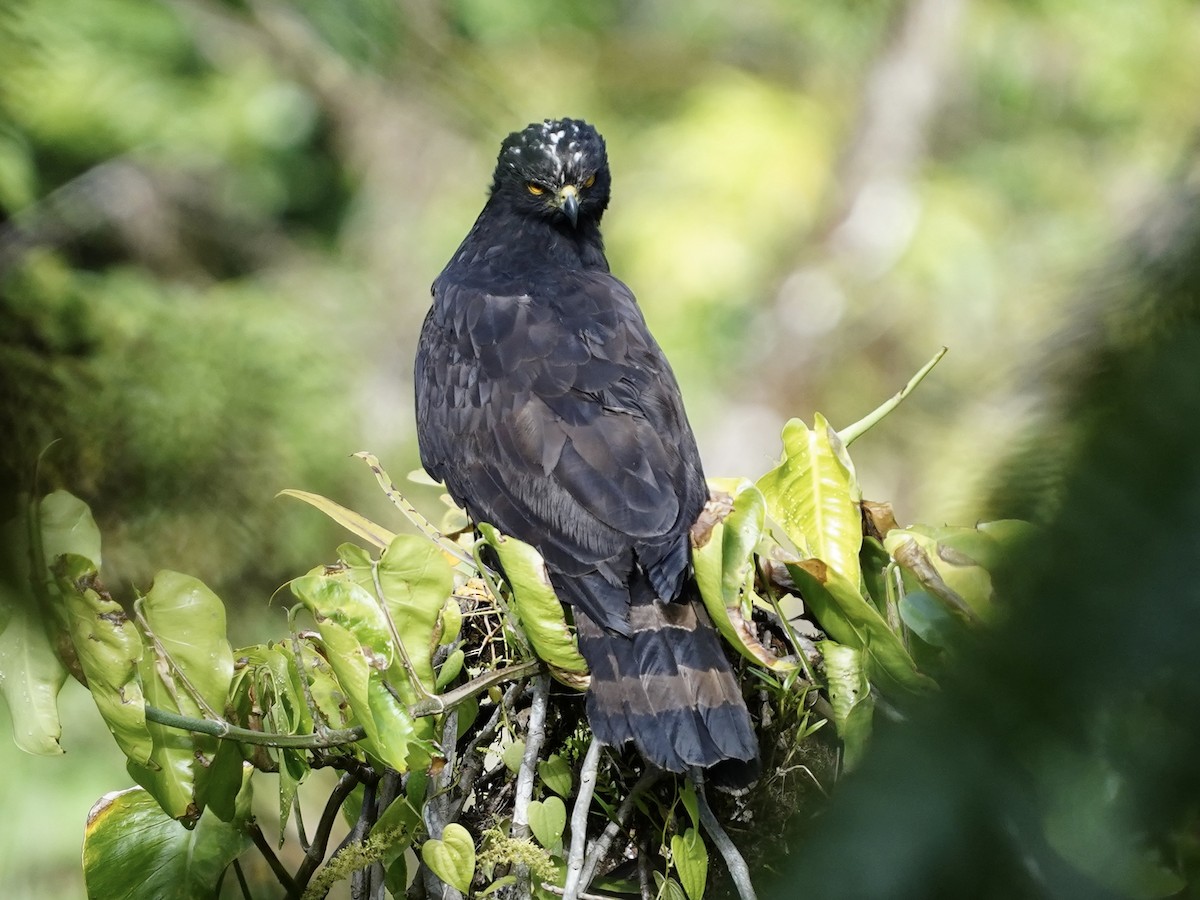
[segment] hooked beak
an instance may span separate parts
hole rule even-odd
[[[573,228],[577,225],[579,209],[578,196],[577,188],[573,185],[565,185],[558,193],[558,205],[560,209],[570,222]]]

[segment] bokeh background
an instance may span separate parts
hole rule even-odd
[[[951,352],[909,401],[853,449],[866,495],[894,503],[901,522],[970,522],[995,511],[997,471],[1053,419],[1062,348],[1112,322],[1106,302],[1130,240],[1153,243],[1179,185],[1196,182],[1200,108],[1200,7],[1192,0],[920,0],[636,2],[429,0],[5,0],[0,1],[0,466],[8,499],[32,486],[40,454],[40,488],[66,487],[91,503],[105,536],[105,579],[127,595],[165,567],[208,581],[232,608],[235,645],[278,633],[283,613],[271,594],[290,577],[329,557],[342,536],[316,512],[274,494],[286,486],[319,492],[400,528],[355,450],[372,450],[398,479],[416,466],[410,367],[430,284],[481,208],[498,144],[506,133],[548,116],[586,117],[606,135],[615,184],[605,230],[613,270],[633,288],[679,377],[710,475],[761,475],[775,460],[782,423],[820,411],[839,426],[870,412],[943,344]],[[119,756],[72,685],[64,694],[67,760],[29,759],[0,739],[0,808],[21,830],[0,826],[0,872],[9,897],[79,896],[78,852],[85,812],[101,792],[125,786]],[[412,485],[413,500],[433,513],[435,492]]]

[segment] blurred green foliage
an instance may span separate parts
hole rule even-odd
[[[895,500],[901,521],[969,521],[992,501],[990,469],[1045,404],[1062,335],[1115,326],[1103,285],[1114,248],[1193,167],[1200,84],[1200,12],[1192,0],[1032,0],[689,3],[540,2],[496,7],[480,0],[428,3],[375,0],[8,0],[0,6],[0,487],[4,500],[32,486],[34,462],[43,449],[42,489],[64,486],[87,498],[105,531],[110,578],[147,586],[153,566],[197,574],[235,604],[255,604],[334,544],[336,532],[316,512],[271,499],[284,486],[315,490],[388,522],[386,509],[349,453],[370,448],[399,473],[415,461],[409,380],[413,347],[429,284],[479,210],[499,139],[529,121],[564,113],[591,119],[608,138],[616,185],[606,229],[614,270],[632,285],[680,376],[710,473],[756,476],[771,467],[782,422],[819,408],[838,421],[854,421],[944,343],[952,353],[916,397],[854,453],[867,496]],[[944,61],[929,80],[936,107],[907,158],[886,151],[854,164],[853,148],[872,123],[870,85],[884,85],[882,109],[905,104],[904,78],[875,78],[889,53],[935,20],[911,18],[922,7],[953,20],[935,44]],[[933,68],[939,53],[909,55]]]

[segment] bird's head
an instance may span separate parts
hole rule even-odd
[[[536,123],[509,135],[502,144],[492,186],[492,196],[505,198],[512,208],[529,215],[562,219],[574,227],[587,220],[598,223],[608,203],[611,183],[604,140],[594,128],[585,122],[567,118]]]

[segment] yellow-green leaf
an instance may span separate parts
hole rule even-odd
[[[814,427],[810,431],[800,419],[790,419],[783,431],[784,456],[780,464],[762,477],[757,484],[765,498],[768,512],[802,553],[820,559],[856,586],[860,579],[859,551],[862,539],[860,504],[861,494],[853,465],[839,436],[819,413],[814,416]]]
[[[119,605],[102,591],[93,562],[81,556],[68,554],[60,556],[54,567],[58,587],[64,601],[69,636],[88,683],[88,688],[115,740],[130,760],[144,764],[149,761],[153,743],[146,725],[143,694],[137,678],[137,666],[143,652],[141,638]]]
[[[561,849],[563,834],[566,822],[566,808],[563,800],[556,796],[551,796],[542,801],[533,800],[528,804],[527,813],[528,822],[535,837],[542,846],[553,853]]]
[[[839,643],[865,652],[867,670],[872,681],[886,690],[924,691],[936,686],[932,680],[918,672],[915,663],[898,636],[891,629],[876,607],[864,597],[857,586],[818,559],[810,559],[788,565],[788,569],[822,629]]]
[[[843,763],[847,772],[855,767],[865,751],[871,731],[874,704],[864,663],[862,650],[829,641],[823,641],[818,644],[823,656],[830,702],[834,715],[834,723],[844,748]]]
[[[702,900],[706,886],[708,866],[708,854],[703,840],[695,827],[689,827],[684,833],[671,836],[671,857],[681,884],[689,900]]]
[[[421,857],[437,877],[464,894],[468,893],[474,873],[476,860],[474,842],[466,828],[456,823],[450,823],[443,828],[442,839],[428,839],[421,848]]]
[[[294,489],[284,489],[276,496],[288,496],[301,500],[322,511],[330,518],[351,532],[381,549],[386,548],[396,537],[395,533],[367,519],[363,516],[321,495]]]
[[[538,657],[550,665],[560,680],[573,687],[579,687],[578,679],[562,678],[561,673],[583,674],[587,672],[586,664],[579,652],[575,638],[568,627],[562,606],[551,585],[541,556],[535,548],[516,539],[502,534],[486,523],[480,523],[478,527],[484,539],[498,555],[513,594],[512,610]]]

